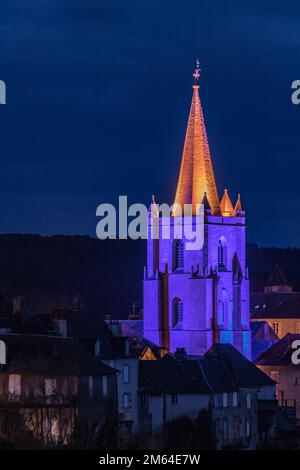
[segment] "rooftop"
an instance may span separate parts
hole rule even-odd
[[[300,334],[294,334],[288,333],[276,343],[258,357],[255,362],[258,365],[265,365],[288,366],[292,366],[292,362],[291,357],[292,353],[295,351],[292,347],[292,343],[296,340],[300,340]]]

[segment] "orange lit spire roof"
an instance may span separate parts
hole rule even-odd
[[[194,90],[192,100],[188,122],[179,177],[175,199],[175,204],[179,204],[183,208],[184,204],[192,204],[193,214],[196,214],[196,205],[201,203],[205,192],[213,215],[219,215],[220,211],[219,200],[207,138],[205,126],[199,94],[199,89],[198,80],[200,70],[198,60],[197,65],[194,75],[195,81],[193,86]]]
[[[238,198],[234,209],[235,214],[240,213],[244,211],[241,200],[240,195],[241,194],[238,194]]]
[[[222,199],[220,203],[220,208],[222,216],[231,216],[235,215],[233,207],[227,189],[224,189],[224,193]]]

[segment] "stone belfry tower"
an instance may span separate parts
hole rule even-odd
[[[193,94],[183,151],[174,207],[171,219],[171,226],[178,217],[175,207],[184,209],[184,204],[190,204],[192,208],[193,225],[198,223],[196,219],[200,203],[204,216],[204,242],[202,248],[188,251],[186,238],[178,239],[172,235],[167,239],[162,236],[162,231],[165,221],[153,199],[148,219],[147,265],[144,276],[144,336],[153,342],[172,351],[182,347],[190,354],[201,355],[215,342],[230,343],[247,357],[251,359],[251,334],[249,324],[249,285],[245,255],[245,215],[239,195],[234,208],[226,188],[220,203],[216,184],[199,94],[199,65],[198,61],[194,76]],[[151,235],[154,217],[158,226],[159,237],[155,240]]]

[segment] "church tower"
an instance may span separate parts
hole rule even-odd
[[[196,250],[187,250],[187,240],[174,235],[175,231],[171,230],[171,236],[167,238],[161,235],[166,220],[153,198],[148,219],[147,264],[144,275],[144,336],[152,342],[173,352],[178,348],[185,348],[188,354],[202,355],[216,342],[231,344],[247,357],[251,359],[251,334],[249,324],[249,285],[245,255],[245,215],[239,195],[234,208],[226,188],[220,202],[216,185],[199,94],[199,65],[198,61],[194,76],[193,94],[184,145],[174,206],[170,224],[172,229],[181,213],[177,213],[179,207],[184,214],[184,204],[190,204],[193,224],[198,224],[199,207],[202,212],[203,246]],[[153,227],[157,223],[158,237],[153,237]]]

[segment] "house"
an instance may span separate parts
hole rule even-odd
[[[181,357],[181,351],[177,351],[174,357],[168,354],[161,359],[156,361],[141,361],[139,365],[139,389],[138,387],[140,401],[139,412],[139,432],[144,432],[161,430],[167,422],[185,416],[196,420],[200,410],[209,408],[210,393],[202,374],[197,360],[188,360],[185,356]]]
[[[101,362],[74,339],[42,335],[9,334],[0,336],[1,340],[6,344],[7,356],[6,364],[0,366],[0,439],[22,447],[28,440],[31,448],[34,442],[39,446],[61,447],[76,441],[77,446],[85,448],[93,446],[98,433],[108,426],[117,425],[117,371]]]
[[[279,338],[283,338],[287,333],[300,334],[300,292],[265,292],[263,293],[252,293],[250,297],[250,301],[251,321],[266,321],[271,327]]]
[[[292,347],[293,342],[300,339],[300,334],[287,334],[259,356],[255,361],[255,363],[260,369],[277,383],[276,392],[279,403],[283,408],[288,408],[288,412],[291,413],[296,414],[297,418],[300,418],[300,369],[299,365],[294,365],[292,361],[292,353],[295,351]]]
[[[270,408],[274,406],[275,390],[275,383],[230,344],[214,344],[204,356],[187,356],[183,349],[178,349],[173,356],[169,354],[156,361],[141,361],[139,365],[139,394],[140,398],[139,413],[139,432],[161,431],[167,422],[186,416],[195,420],[203,409],[209,411],[217,448],[243,448],[254,449],[259,442],[258,419],[259,402],[263,400],[270,404]]]
[[[272,272],[270,274],[267,282],[264,288],[264,292],[267,293],[289,293],[293,291],[292,287],[288,282],[285,273],[283,272],[278,264],[276,264],[273,268]]]
[[[119,372],[117,376],[118,418],[120,436],[126,440],[138,431],[138,398],[137,394],[138,382],[138,366],[140,360],[156,359],[162,354],[158,347],[143,338],[139,332],[129,326],[132,322],[139,326],[141,321],[128,320],[128,326],[126,322],[111,321],[107,323],[102,320],[99,316],[87,315],[78,315],[71,313],[66,319],[62,318],[57,319],[61,333],[74,337],[102,362],[115,369]]]
[[[267,410],[273,415],[277,407],[275,396],[275,382],[262,372],[250,361],[236,349],[229,344],[214,344],[204,356],[204,369],[207,381],[214,395],[213,400],[213,417],[218,443],[225,447],[239,446],[244,448],[253,449],[258,445],[261,439],[261,432],[265,430],[265,426],[261,424],[261,409]],[[223,384],[226,384],[227,391]]]

